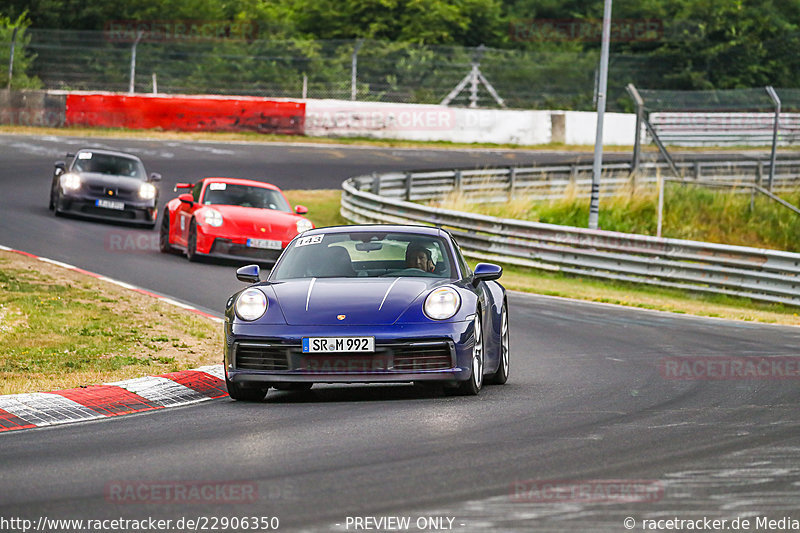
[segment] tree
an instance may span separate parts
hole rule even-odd
[[[36,56],[27,53],[26,49],[30,42],[30,36],[25,33],[30,21],[26,20],[26,14],[22,13],[13,21],[9,17],[0,15],[0,43],[2,43],[0,50],[0,87],[4,88],[8,86],[8,68],[10,58],[12,39],[16,30],[13,70],[11,88],[16,89],[25,89],[42,87],[39,78],[27,76],[28,70]]]

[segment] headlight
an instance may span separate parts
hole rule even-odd
[[[309,220],[305,219],[301,219],[296,222],[296,227],[298,234],[309,230],[313,228],[313,225]]]
[[[140,198],[147,200],[154,199],[156,195],[156,187],[149,183],[142,183],[139,190],[139,194]]]
[[[220,227],[223,223],[223,218],[220,212],[213,209],[209,209],[205,211],[204,217],[205,223],[213,227]]]
[[[450,318],[455,315],[459,308],[461,303],[459,294],[453,288],[447,287],[442,287],[431,292],[426,299],[423,308],[426,315],[430,318],[436,320],[444,320]]]
[[[263,316],[267,309],[267,299],[263,292],[255,288],[251,288],[242,292],[237,299],[235,306],[235,311],[238,317],[246,321],[253,321]]]
[[[62,187],[66,190],[76,190],[80,188],[81,184],[81,180],[79,175],[70,173],[66,173],[61,176],[60,181]]]

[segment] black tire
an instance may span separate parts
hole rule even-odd
[[[272,386],[274,389],[282,391],[307,391],[311,389],[314,383],[306,382],[292,382],[290,383],[273,383]]]
[[[258,402],[263,400],[267,393],[267,389],[261,388],[252,388],[243,386],[230,381],[226,378],[226,385],[229,395],[233,400],[242,401]]]
[[[493,384],[504,384],[507,382],[509,371],[510,347],[510,334],[508,324],[508,316],[507,305],[505,302],[501,311],[501,335],[500,352],[499,356],[500,360],[496,372],[490,376],[487,382]]]
[[[168,210],[163,213],[161,225],[159,229],[159,249],[161,253],[173,253],[174,249],[171,245],[169,241],[169,227],[170,223]]]
[[[55,199],[53,201],[53,212],[56,217],[62,216],[62,212],[59,208],[60,200],[60,193],[57,192],[56,195]]]
[[[189,232],[187,240],[186,254],[187,258],[190,262],[197,262],[200,258],[196,252],[197,246],[197,234],[196,223],[193,218],[190,223]]]
[[[54,196],[54,192],[52,188],[51,187],[51,192],[49,196],[49,210],[53,211],[55,207]]]
[[[457,390],[457,394],[473,396],[479,393],[483,385],[483,375],[485,358],[484,355],[484,338],[482,326],[482,322],[480,310],[477,310],[474,324],[475,338],[475,345],[473,349],[472,370],[469,380],[459,383]]]

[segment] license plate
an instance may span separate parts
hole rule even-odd
[[[96,199],[96,206],[103,208],[119,210],[124,210],[125,205],[124,202],[110,200],[104,199]]]
[[[282,242],[277,240],[255,239],[247,239],[246,243],[247,247],[275,250],[280,250],[282,247]]]
[[[371,353],[375,351],[374,345],[375,341],[374,337],[316,337],[312,338],[303,338],[303,353],[323,353],[346,352]]]

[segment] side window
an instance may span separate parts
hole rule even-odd
[[[459,245],[453,241],[455,245],[456,251],[457,261],[464,278],[469,277],[472,273],[472,272],[463,255]]]
[[[205,182],[201,180],[195,184],[192,190],[192,194],[194,202],[199,202],[202,189],[204,183]]]

